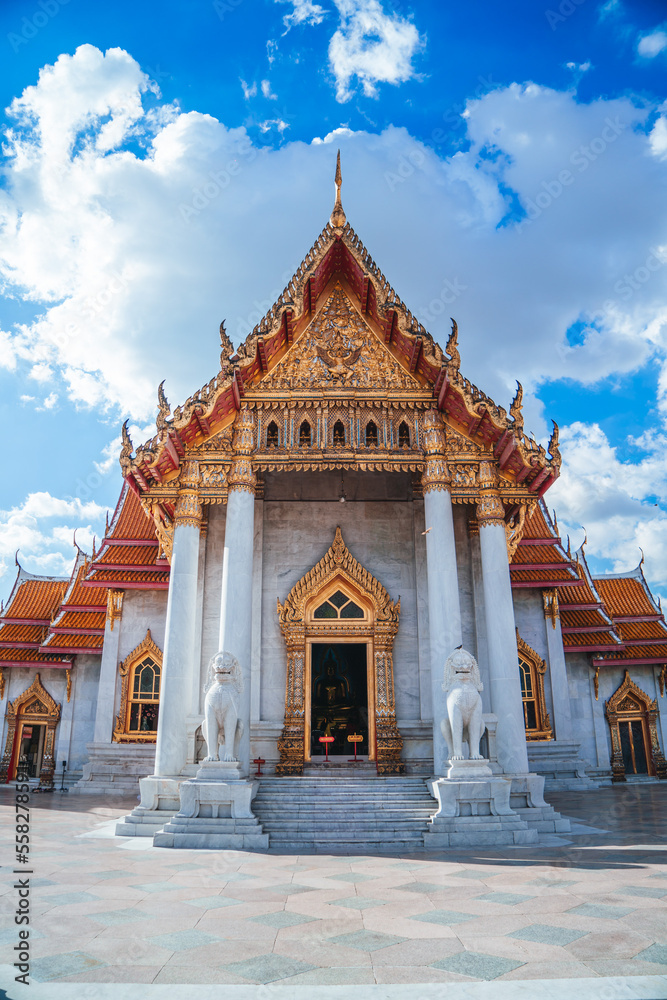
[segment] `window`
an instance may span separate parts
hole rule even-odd
[[[299,431],[299,447],[309,447],[311,444],[311,427],[308,421],[304,420],[301,425]]]
[[[345,447],[345,429],[343,424],[340,420],[335,422],[333,429],[333,443],[335,447]]]
[[[372,420],[366,425],[365,438],[366,447],[378,447],[378,430],[376,425]]]
[[[398,440],[399,448],[410,448],[410,431],[407,424],[404,420],[399,426],[398,435]]]
[[[150,630],[147,630],[146,637],[119,666],[119,672],[121,679],[121,702],[112,737],[113,742],[129,743],[156,742],[158,723],[162,657],[162,652],[152,640]]]
[[[546,663],[538,655],[519,635],[517,630],[518,664],[520,676],[525,730],[527,741],[544,741],[554,739],[549,715],[546,709],[544,687],[544,677],[546,670]]]
[[[271,421],[267,427],[266,444],[267,448],[275,448],[279,446],[279,432],[278,427],[275,421]]]
[[[519,657],[519,666],[521,678],[521,685],[525,727],[527,732],[528,731],[537,729],[537,720],[538,716],[537,707],[537,701],[535,696],[532,673],[530,665]]]
[[[151,657],[147,656],[133,667],[130,683],[127,733],[132,734],[150,734],[157,733],[161,669]]]
[[[314,619],[353,619],[364,618],[364,610],[339,589],[314,611]]]

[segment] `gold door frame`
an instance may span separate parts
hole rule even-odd
[[[0,783],[7,781],[14,768],[14,758],[18,751],[17,735],[20,740],[24,724],[41,725],[46,727],[43,745],[42,761],[39,777],[39,788],[53,788],[55,740],[56,727],[60,719],[61,708],[42,686],[39,672],[33,682],[14,702],[7,705],[7,732],[5,748],[0,768]]]
[[[284,728],[278,743],[280,759],[275,773],[286,775],[301,774],[310,749],[305,735],[310,733],[310,648],[313,641],[346,641],[370,644],[369,684],[371,688],[369,700],[369,751],[372,721],[378,774],[401,774],[406,769],[400,758],[403,744],[396,721],[393,675],[393,644],[398,628],[400,601],[394,602],[380,582],[357,562],[346,547],[338,526],[333,544],[322,559],[292,588],[284,603],[277,602],[279,622],[287,647],[286,699]],[[364,611],[364,619],[314,620],[312,611],[339,587],[358,602]]]
[[[623,681],[617,690],[605,704],[605,712],[610,729],[612,749],[611,761],[612,773],[612,782],[624,782],[626,778],[620,739],[619,722],[641,720],[648,768],[648,773],[667,780],[667,763],[660,747],[657,732],[657,700],[652,699],[633,682],[626,669]]]
[[[368,761],[376,761],[375,741],[376,737],[375,712],[375,677],[372,635],[365,636],[356,634],[351,636],[341,631],[332,631],[325,635],[308,636],[306,640],[306,670],[304,690],[304,761],[308,762],[312,759],[311,750],[312,673],[312,645],[317,644],[331,644],[354,643],[366,646],[366,665],[368,716]]]

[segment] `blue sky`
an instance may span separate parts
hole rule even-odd
[[[0,401],[6,474],[0,493],[0,591],[11,587],[14,551],[34,572],[66,574],[72,557],[71,536],[88,545],[119,494],[119,426],[128,417],[135,443],[152,436],[157,383],[163,379],[174,406],[218,371],[218,325],[222,317],[235,344],[244,338],[285,284],[329,216],[336,147],[343,151],[343,202],[349,219],[403,300],[443,344],[452,313],[460,325],[463,372],[506,407],[518,377],[524,385],[527,430],[546,440],[552,416],[562,428],[564,474],[547,496],[576,545],[588,534],[587,553],[595,568],[618,571],[637,565],[641,545],[653,587],[667,594],[666,421],[667,413],[667,106],[667,12],[663,2],[458,3],[375,0],[191,0],[103,5],[86,0],[5,1],[0,9],[1,99],[4,138],[0,186]]]

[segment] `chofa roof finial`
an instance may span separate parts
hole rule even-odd
[[[342,206],[341,197],[341,192],[342,178],[340,162],[340,148],[337,154],[337,161],[335,177],[336,195],[334,207],[330,219],[331,225],[336,228],[342,228],[346,222],[346,216]]]

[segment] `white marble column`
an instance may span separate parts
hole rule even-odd
[[[255,513],[255,478],[250,457],[254,443],[254,419],[251,411],[242,410],[237,417],[233,444],[235,457],[228,479],[228,492],[222,577],[219,649],[233,654],[240,664],[243,682],[239,717],[243,724],[243,731],[239,744],[239,757],[242,775],[248,775],[249,770],[253,591],[253,560]]]
[[[167,610],[155,766],[155,775],[162,777],[177,777],[187,763],[187,714],[191,696],[193,671],[200,667],[196,662],[197,590],[200,541],[201,507],[198,495],[199,471],[196,461],[186,461],[181,476],[181,485],[175,511],[175,520]]]
[[[554,735],[556,740],[572,741],[573,735],[569,691],[559,610],[557,590],[543,591],[548,659],[548,675],[551,688],[552,699]]]
[[[446,695],[442,688],[445,661],[451,652],[462,643],[461,618],[452,505],[446,464],[444,458],[444,437],[441,418],[434,409],[425,413],[424,428],[424,448],[427,456],[426,469],[423,476],[428,588],[431,680],[433,723],[434,774],[440,778],[445,774],[449,753],[441,731],[441,722],[446,713]]]
[[[124,592],[109,590],[107,600],[107,609],[96,704],[93,743],[111,744],[114,725],[115,701],[119,661],[119,649],[121,625],[121,618]]]
[[[479,475],[480,497],[477,506],[477,518],[480,528],[480,545],[489,665],[491,710],[498,717],[497,734],[498,761],[506,774],[528,774],[528,764],[516,638],[516,632],[504,518],[504,508],[497,489],[497,472],[492,462],[481,462]]]

